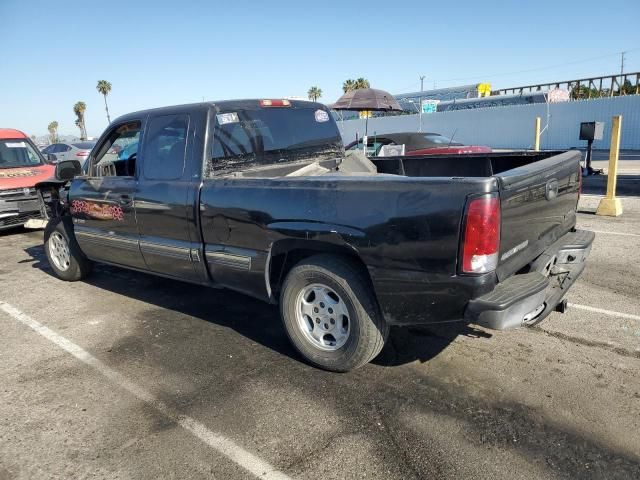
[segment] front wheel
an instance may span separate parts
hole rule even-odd
[[[283,321],[290,340],[303,357],[316,366],[332,371],[345,372],[359,367],[371,361],[381,350],[388,335],[389,328],[381,314],[369,283],[361,270],[349,258],[329,255],[317,255],[298,264],[287,275],[282,289],[280,302]]]
[[[91,261],[81,252],[80,248],[75,239],[72,229],[71,222],[58,218],[50,221],[45,230],[44,237],[44,245],[47,258],[56,276],[61,279],[67,281],[76,281],[85,277],[90,273],[92,265]]]

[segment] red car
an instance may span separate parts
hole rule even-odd
[[[386,145],[405,145],[405,155],[455,154],[482,153],[492,153],[492,148],[485,146],[466,145],[457,142],[453,142],[452,139],[436,133],[422,132],[405,132],[401,133],[394,133],[369,136],[367,142],[367,156],[378,156],[382,147]],[[344,148],[348,150],[362,149],[362,138],[357,142],[352,142]]]
[[[54,167],[46,162],[42,155],[30,139],[23,132],[13,129],[0,129],[0,230],[25,224],[29,219],[40,218],[40,207],[36,191],[34,187],[36,183],[48,179],[54,175]]]

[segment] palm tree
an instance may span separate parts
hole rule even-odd
[[[368,80],[362,77],[361,77],[356,80],[350,79],[343,81],[343,89],[344,93],[354,90],[361,89],[370,88],[370,84]]]
[[[98,92],[104,96],[105,108],[107,116],[108,121],[109,125],[111,123],[110,118],[107,101],[107,96],[110,92],[112,87],[111,83],[105,80],[99,80],[96,88]]]
[[[343,84],[342,88],[344,93],[351,91],[356,89],[356,83],[353,79],[348,79],[343,82]]]
[[[80,131],[81,140],[86,140],[87,138],[86,128],[84,114],[86,110],[86,105],[83,101],[79,101],[74,105],[73,110],[77,117],[75,124],[79,127]]]
[[[355,82],[355,89],[361,89],[370,88],[370,84],[369,81],[362,77],[359,77]]]
[[[312,86],[307,92],[309,100],[316,102],[322,95],[322,89],[316,86]]]
[[[58,127],[58,123],[57,121],[53,121],[49,123],[48,127],[50,143],[57,143],[58,139],[57,131]]]

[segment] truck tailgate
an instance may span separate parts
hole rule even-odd
[[[497,271],[498,279],[502,280],[513,274],[532,261],[559,238],[574,227],[576,222],[576,210],[580,186],[580,164],[581,154],[577,151],[569,151],[546,159],[503,172],[497,175],[500,188],[502,220],[499,259]]]

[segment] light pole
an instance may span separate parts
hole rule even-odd
[[[422,75],[418,78],[420,78],[420,82],[421,86],[420,88],[419,107],[419,132],[423,131],[422,130],[422,94],[423,90],[424,80],[427,76]]]

